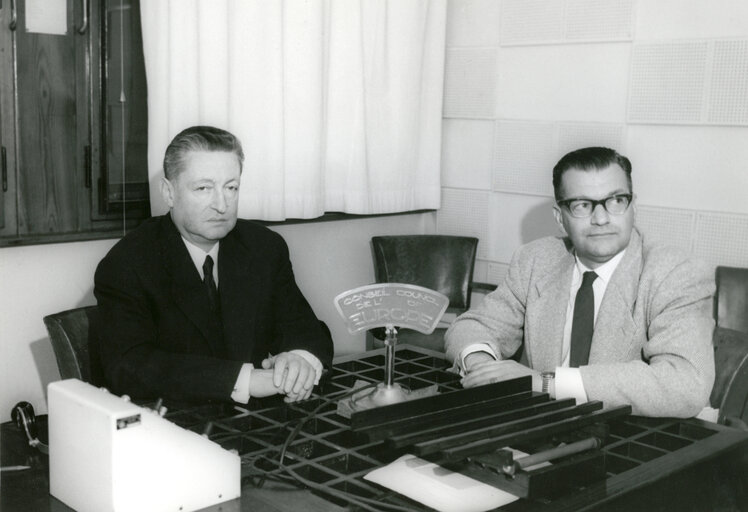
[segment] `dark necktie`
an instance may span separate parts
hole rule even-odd
[[[213,275],[213,269],[214,263],[212,258],[208,255],[205,259],[203,266],[203,270],[204,276],[203,280],[207,291],[212,310],[217,311],[219,304],[218,291]]]
[[[598,276],[595,272],[590,271],[584,273],[582,283],[576,295],[572,324],[571,339],[571,344],[570,367],[579,367],[588,363],[590,349],[594,326],[594,294],[592,285],[594,281]]]

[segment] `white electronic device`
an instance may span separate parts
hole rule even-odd
[[[79,512],[100,512],[193,511],[240,497],[240,459],[238,455],[226,450],[216,443],[194,432],[184,429],[161,417],[157,411],[132,404],[127,397],[119,397],[75,378],[48,384],[49,459],[50,463],[50,494]]]

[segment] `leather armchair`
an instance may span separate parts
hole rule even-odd
[[[715,354],[716,377],[710,400],[712,407],[719,409],[718,422],[748,429],[748,268],[740,268],[719,266],[716,270],[715,316],[716,324],[713,339]]]
[[[438,291],[450,298],[447,313],[459,314],[469,309],[472,290],[472,282],[478,239],[473,237],[438,235],[400,235],[396,236],[376,236],[372,238],[373,259],[376,283],[394,282],[418,285]],[[398,331],[398,342],[411,344],[443,352],[446,327],[438,327],[430,336],[408,329]],[[383,346],[384,329],[373,329],[367,336],[367,349]]]
[[[88,343],[90,339],[89,332],[90,327],[96,320],[97,306],[85,306],[45,316],[43,320],[48,331],[57,362],[59,371],[62,379],[75,378],[96,385],[103,384],[102,372],[95,344]]]
[[[743,332],[748,334],[748,268],[742,268],[719,266],[716,271],[715,317],[717,326]]]

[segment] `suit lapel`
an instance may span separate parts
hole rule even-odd
[[[531,341],[528,345],[531,352],[528,356],[533,368],[551,369],[561,365],[562,359],[563,335],[574,263],[574,256],[568,253],[535,285],[538,294],[537,305],[528,312],[529,318],[525,325],[537,326],[534,332],[526,334]]]
[[[637,297],[639,278],[642,270],[641,239],[638,232],[634,230],[629,244],[621,261],[612,276],[607,288],[599,309],[594,330],[590,354],[590,363],[623,359],[629,351],[630,342],[635,334],[636,326],[633,317],[633,312]]]
[[[164,218],[161,241],[162,259],[166,273],[169,277],[172,299],[187,318],[200,332],[209,344],[214,354],[220,353],[222,344],[220,326],[211,310],[209,300],[202,281],[178,231],[171,220],[168,214]]]
[[[224,338],[229,355],[240,360],[247,360],[252,353],[254,324],[256,309],[254,305],[258,299],[257,293],[262,284],[258,280],[255,262],[256,254],[239,240],[238,235],[233,231],[221,241],[218,269],[219,275],[219,290],[224,329]]]

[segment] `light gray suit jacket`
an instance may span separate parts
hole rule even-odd
[[[696,415],[708,402],[714,379],[712,296],[714,292],[714,280],[707,267],[689,259],[677,249],[646,244],[638,232],[634,229],[628,248],[610,280],[597,315],[588,365],[579,368],[589,400],[600,400],[608,407],[629,403],[637,415],[689,417]],[[568,239],[548,237],[524,245],[515,253],[504,281],[477,306],[459,317],[445,334],[447,357],[454,362],[469,344],[486,342],[503,358],[510,358],[524,345],[522,362],[539,371],[552,371],[562,363],[563,333],[575,259]]]

